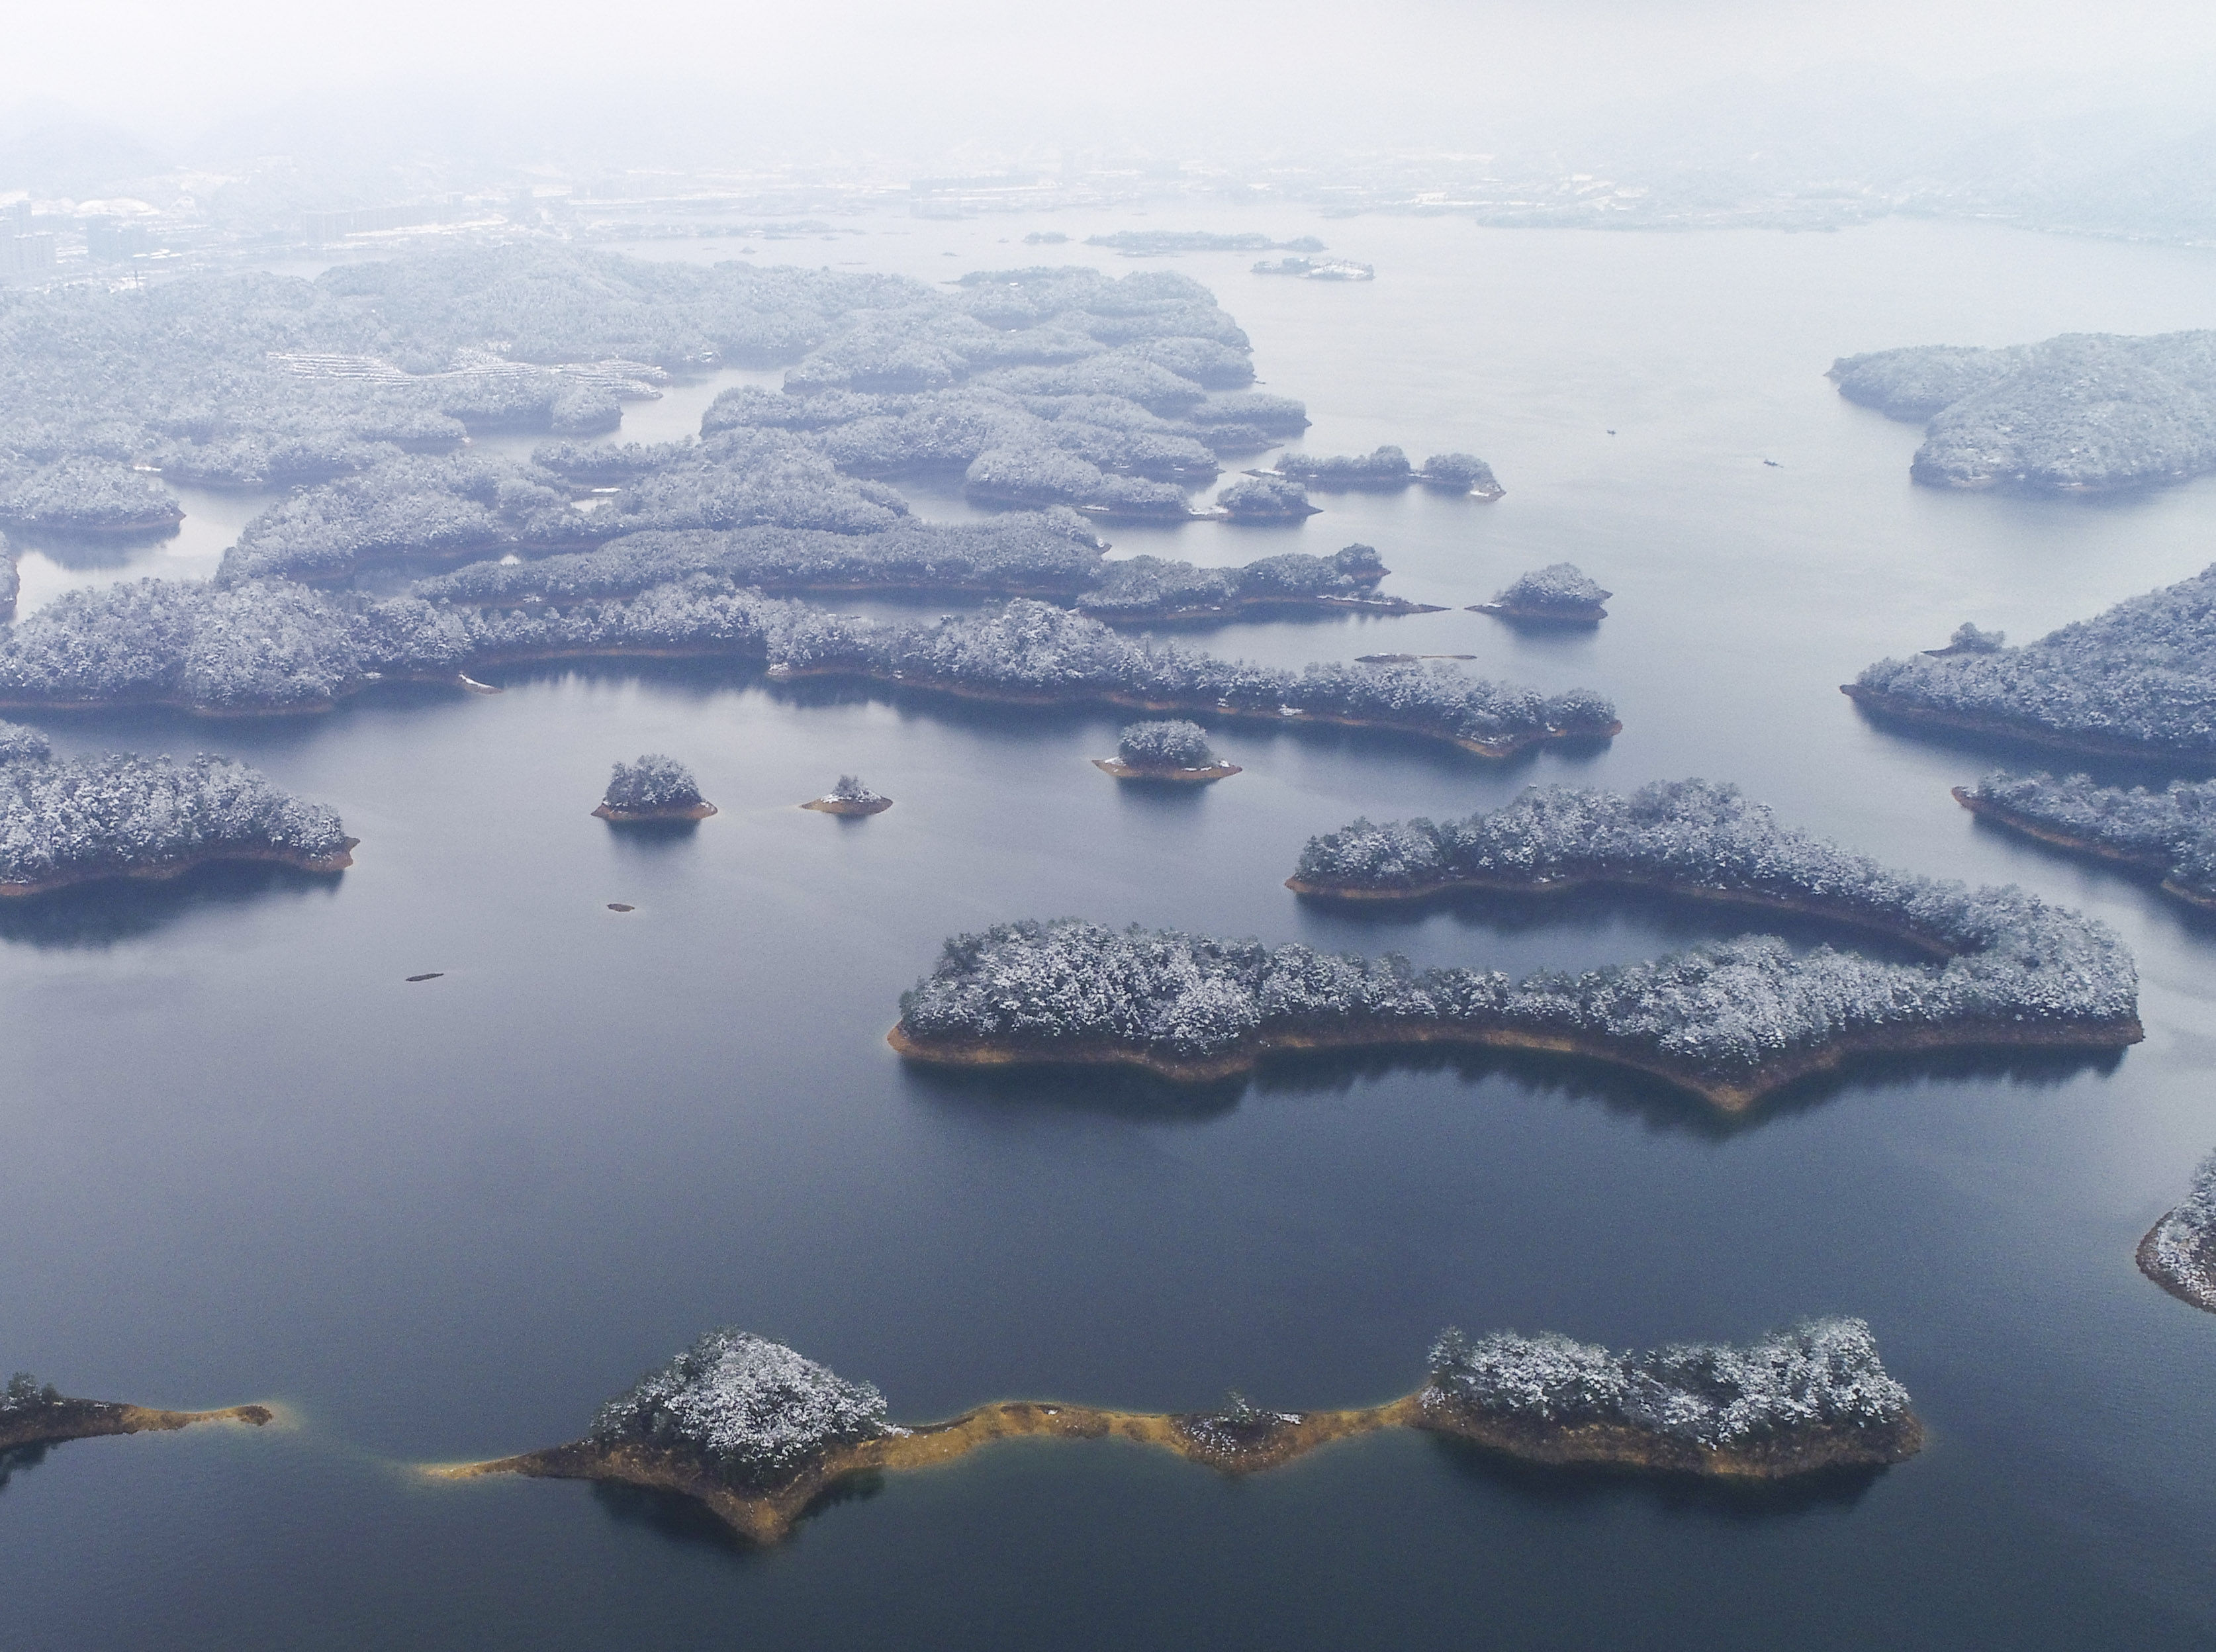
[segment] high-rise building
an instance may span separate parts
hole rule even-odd
[[[52,270],[56,264],[54,238],[51,234],[12,234],[0,229],[0,277],[38,277]]]

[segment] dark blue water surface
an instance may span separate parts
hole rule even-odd
[[[2024,638],[2200,570],[2216,549],[2216,486],[2090,502],[1939,494],[1907,482],[1917,431],[1841,403],[1821,373],[1852,349],[2216,324],[2210,255],[1904,223],[1827,236],[1480,232],[1450,220],[1304,221],[1290,213],[1250,226],[1322,237],[1381,272],[1352,288],[1247,276],[1243,258],[1184,260],[1252,332],[1268,388],[1308,399],[1314,451],[1472,449],[1498,466],[1504,501],[1342,495],[1297,528],[1125,530],[1117,546],[1222,563],[1367,539],[1435,616],[1228,627],[1205,645],[1286,663],[1389,650],[1475,653],[1474,670],[1616,695],[1627,727],[1604,754],[1495,765],[1410,741],[1229,725],[1218,743],[1246,773],[1197,796],[1122,792],[1093,769],[1117,719],[763,681],[724,666],[520,670],[496,699],[414,690],[297,723],[117,715],[52,724],[67,747],[232,751],[342,813],[363,845],[342,878],[235,870],[0,910],[0,960],[14,1030],[0,1142],[0,1355],[81,1393],[175,1407],[275,1402],[284,1427],[75,1443],[15,1469],[0,1492],[7,1644],[30,1649],[800,1647],[2155,1647],[2209,1639],[2216,1324],[2142,1280],[2131,1251],[2216,1137],[2208,1085],[2216,934],[2139,884],[1993,835],[1947,798],[1991,758],[1871,730],[1836,689],[1869,659],[1937,643],[1965,617]],[[976,1079],[903,1071],[882,1037],[945,935],[1010,916],[1077,914],[1528,970],[1634,958],[1722,932],[1729,918],[1607,902],[1358,917],[1305,909],[1280,886],[1306,836],[1351,819],[1488,807],[1534,781],[1636,782],[1719,777],[1892,864],[2035,889],[2115,923],[2139,953],[2148,1040],[2117,1062],[1861,1067],[1730,1125],[1655,1084],[1558,1063],[1343,1059],[1191,1094],[1105,1076]],[[1759,1495],[1518,1469],[1413,1435],[1373,1437],[1242,1483],[1125,1446],[1022,1443],[858,1490],[773,1552],[742,1552],[681,1507],[563,1482],[426,1481],[412,1464],[508,1453],[576,1436],[599,1400],[708,1326],[749,1326],[886,1389],[897,1417],[924,1420],[1003,1395],[1192,1409],[1234,1384],[1271,1406],[1351,1405],[1409,1390],[1439,1327],[1551,1328],[1617,1346],[1730,1336],[1829,1311],[1865,1315],[1931,1427],[1925,1455],[1876,1479]],[[676,836],[622,835],[588,817],[612,760],[653,749],[690,761],[722,814]],[[1461,610],[1529,567],[1566,557],[1618,594],[1597,635],[1531,638]],[[1006,223],[880,222],[837,251],[930,277],[1037,259]],[[189,497],[186,534],[106,570],[31,564],[29,595],[219,552],[245,512]],[[795,809],[846,770],[898,801],[858,823]],[[688,386],[627,416],[633,438],[686,428],[714,387]],[[962,514],[957,497],[915,489],[924,515]]]

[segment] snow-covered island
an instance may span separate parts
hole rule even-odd
[[[1622,796],[1551,788],[1464,823],[1352,826],[1309,843],[1293,886],[1307,893],[1419,895],[1456,887],[1542,891],[1585,882],[1638,886],[1838,919],[1921,946],[1935,962],[1897,964],[1820,946],[1800,954],[1773,936],[1746,937],[1575,976],[1544,971],[1517,983],[1501,972],[1456,967],[1420,971],[1400,956],[1363,957],[1066,920],[1013,922],[949,940],[934,971],[905,995],[889,1042],[908,1059],[952,1065],[1128,1063],[1177,1081],[1209,1081],[1247,1069],[1266,1056],[1329,1049],[1462,1045],[1575,1054],[1654,1075],[1731,1113],[1852,1054],[1962,1049],[2117,1050],[2140,1041],[2135,964],[2108,928],[2013,888],[1978,890],[1892,872],[1803,834],[1785,832],[1732,791],[1696,783]]]
[[[1499,1333],[1474,1340],[1450,1328],[1431,1347],[1428,1379],[1414,1392],[1382,1405],[1340,1410],[1262,1411],[1236,1395],[1214,1413],[1139,1413],[1048,1401],[996,1401],[934,1425],[896,1426],[875,1385],[848,1380],[778,1342],[734,1328],[711,1332],[601,1408],[583,1439],[520,1456],[428,1470],[448,1481],[505,1475],[616,1482],[681,1494],[708,1507],[743,1539],[776,1543],[835,1484],[857,1476],[941,1464],[999,1440],[1025,1436],[1080,1439],[1125,1438],[1234,1475],[1273,1468],[1329,1442],[1399,1427],[1452,1435],[1538,1464],[1598,1464],[1744,1481],[1899,1463],[1921,1449],[1923,1433],[1905,1388],[1884,1370],[1868,1325],[1856,1319],[1814,1320],[1744,1346],[1700,1344],[1622,1353],[1555,1336]]]
[[[2041,841],[2158,876],[2163,892],[2191,906],[2216,909],[2216,781],[2174,781],[2164,791],[2098,785],[2084,774],[2059,779],[2047,773],[2020,774],[1995,770],[1972,786],[1954,788],[1955,800],[1984,819]]]
[[[234,1421],[257,1427],[271,1422],[274,1415],[269,1408],[255,1404],[201,1411],[172,1411],[65,1396],[51,1383],[43,1384],[28,1372],[17,1372],[0,1389],[0,1452],[89,1438],[150,1432],[169,1432],[202,1422]]]
[[[664,754],[643,754],[634,762],[616,761],[601,802],[591,813],[612,823],[699,821],[717,813],[717,806],[702,798],[694,774],[686,765]]]
[[[1841,688],[1866,715],[1906,729],[1970,733],[2077,753],[2207,763],[2216,760],[2216,566],[2173,585],[2127,600],[2093,619],[2072,623],[2024,645],[2005,646],[1997,634],[1959,628],[1948,648],[1876,663]]]
[[[1389,730],[1443,740],[1480,756],[1500,758],[1548,742],[1593,742],[1622,732],[1611,701],[1579,687],[1550,697],[1523,686],[1492,683],[1443,663],[1373,665],[1319,662],[1299,672],[1210,656],[1172,644],[1126,638],[1101,623],[1046,604],[1019,599],[976,616],[926,625],[873,625],[818,614],[780,630],[772,679],[814,675],[854,676],[970,697],[1038,704],[1098,704],[1203,718],[1248,718],[1296,727],[1303,720]]]
[[[1119,780],[1204,784],[1242,773],[1240,766],[1222,761],[1213,749],[1203,728],[1189,721],[1170,719],[1145,721],[1127,724],[1120,732],[1116,758],[1093,760],[1097,767]]]
[[[1914,347],[1840,359],[1829,372],[1844,397],[1899,419],[1930,422],[1910,471],[1919,484],[1961,489],[2010,488],[2043,494],[2106,491],[2177,481],[2216,470],[2216,332],[2203,330],[2143,336],[2097,334],[2062,335],[2037,344],[2000,348]]]
[[[212,860],[273,861],[310,872],[335,872],[349,866],[358,840],[346,835],[335,810],[294,798],[247,765],[202,754],[185,761],[124,755],[58,758],[40,731],[0,721],[0,898],[38,894],[72,885],[113,878],[168,878]]]
[[[893,798],[873,792],[857,775],[841,774],[830,792],[798,805],[803,809],[843,817],[863,817],[878,814],[892,807]]]
[[[1403,448],[1382,445],[1368,455],[1320,455],[1292,452],[1281,456],[1272,472],[1251,474],[1283,476],[1305,486],[1326,490],[1395,490],[1417,484],[1447,491],[1474,495],[1491,501],[1505,495],[1489,464],[1474,455],[1458,453],[1434,454],[1419,469],[1413,466]]]
[[[1604,602],[1614,594],[1600,587],[1573,563],[1562,562],[1524,573],[1488,602],[1473,606],[1471,610],[1508,620],[1543,624],[1593,626],[1607,616]]]

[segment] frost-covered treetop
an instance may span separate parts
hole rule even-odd
[[[885,1432],[886,1401],[874,1384],[848,1381],[780,1343],[734,1328],[712,1331],[598,1409],[588,1436],[602,1446],[640,1445],[701,1454],[736,1482],[761,1483],[788,1476],[831,1446],[875,1437]]]
[[[604,806],[613,810],[632,811],[689,808],[703,801],[694,775],[687,766],[664,754],[644,754],[634,762],[616,761],[603,800]]]
[[[1614,594],[1600,587],[1573,563],[1562,562],[1523,574],[1511,584],[1495,594],[1494,602],[1512,607],[1583,609],[1596,607]]]
[[[0,1416],[27,1413],[58,1403],[64,1396],[52,1383],[41,1384],[31,1372],[20,1371],[14,1373],[0,1389]]]
[[[1138,767],[1175,768],[1203,768],[1218,761],[1203,728],[1186,720],[1155,720],[1129,724],[1119,732],[1118,757],[1125,764]]]
[[[1954,650],[1967,653],[1989,653],[1997,651],[2006,644],[2006,632],[1983,630],[1973,622],[1965,620],[1949,635],[1948,646]]]
[[[1729,1448],[1803,1427],[1872,1429],[1899,1424],[1909,1414],[1909,1392],[1883,1369],[1870,1328],[1861,1319],[1833,1317],[1811,1321],[1744,1345],[1685,1344],[1622,1353],[1551,1333],[1533,1336],[1499,1331],[1473,1341],[1450,1328],[1431,1350],[1431,1384],[1425,1401],[1557,1426],[1610,1424],[1636,1427],[1705,1447]]]
[[[841,802],[871,802],[877,800],[877,795],[870,789],[858,775],[841,774],[828,796]]]

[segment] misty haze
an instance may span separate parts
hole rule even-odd
[[[2164,0],[1283,6],[657,8],[90,4],[10,18],[0,121],[0,968],[17,1028],[0,1137],[0,1464],[9,1645],[28,1649],[1173,1648],[2182,1648],[2211,1639],[2216,1318],[2216,18]]]

